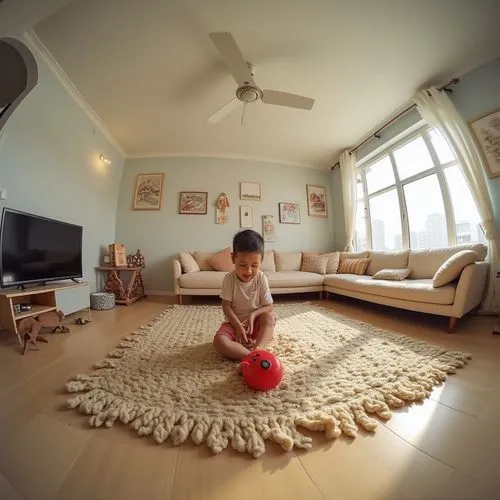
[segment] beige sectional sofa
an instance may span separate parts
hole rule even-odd
[[[487,250],[483,244],[472,244],[453,247],[422,250],[376,251],[353,253],[341,252],[328,254],[337,257],[337,263],[330,259],[326,274],[303,271],[302,252],[288,252],[266,251],[262,269],[268,277],[271,293],[276,294],[311,292],[326,292],[344,295],[385,305],[449,317],[449,331],[453,330],[458,319],[481,303],[487,280],[489,263],[485,262]],[[223,278],[227,271],[215,271],[207,262],[210,253],[194,252],[192,255],[200,270],[195,269],[183,269],[180,258],[173,261],[174,290],[181,304],[183,295],[219,295]],[[464,250],[471,250],[477,255],[476,262],[469,263],[458,269],[456,278],[440,287],[433,280],[438,270],[442,272],[460,251],[462,255]],[[341,274],[337,272],[338,260],[342,263],[346,259],[370,259],[365,274]],[[411,272],[408,277],[400,281],[373,278],[374,274],[384,269],[407,269]]]

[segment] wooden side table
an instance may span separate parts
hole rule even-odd
[[[107,292],[114,293],[116,298],[116,303],[119,304],[129,305],[143,297],[145,297],[145,293],[142,275],[142,267],[121,267],[103,266],[101,267],[96,267],[96,270],[107,273],[104,289]],[[128,273],[128,272],[132,273],[127,286],[125,286],[120,276],[121,272]]]

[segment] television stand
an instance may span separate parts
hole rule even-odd
[[[26,289],[24,285],[23,284],[19,284],[21,285],[18,285],[16,289],[18,290],[21,289],[19,290],[24,290]]]
[[[0,291],[0,323],[2,328],[10,331],[16,334],[21,345],[23,343],[18,331],[18,324],[20,320],[29,317],[36,317],[41,314],[59,309],[65,309],[66,298],[57,296],[64,291],[70,289],[81,288],[79,294],[88,297],[88,283],[81,282],[77,284],[69,283],[56,283],[49,285],[33,287],[22,290],[13,290],[9,291],[4,289]],[[31,306],[29,311],[23,311],[16,313],[14,306],[23,303],[27,303]],[[81,309],[88,308],[88,313],[90,317],[90,305],[87,298],[84,304],[81,302]],[[70,309],[70,311],[75,311],[75,309]]]
[[[82,282],[74,278],[71,278],[71,281],[77,284],[83,283]]]

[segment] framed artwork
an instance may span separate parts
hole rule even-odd
[[[296,224],[300,224],[300,205],[296,203],[288,202],[279,202],[279,222],[282,223]]]
[[[149,174],[138,174],[137,176],[133,201],[133,210],[160,210],[161,208],[164,173],[151,173]]]
[[[262,215],[262,222],[263,238],[265,242],[272,242],[276,241],[276,230],[275,223],[273,215]]]
[[[252,209],[250,206],[240,206],[240,228],[252,228],[253,224]]]
[[[488,176],[491,178],[500,176],[500,108],[469,121],[469,125],[472,130],[476,140],[479,145],[485,161]]]
[[[326,188],[322,186],[312,185],[308,184],[306,187],[308,214],[309,216],[320,217],[328,217],[328,213],[326,192]]]
[[[229,205],[229,201],[226,193],[221,193],[218,198],[216,202],[216,224],[225,224],[229,222],[229,214],[228,209]]]
[[[180,214],[207,214],[207,204],[208,192],[180,192],[179,211]]]
[[[262,200],[261,187],[261,183],[245,182],[240,182],[240,200],[251,200],[258,201]]]

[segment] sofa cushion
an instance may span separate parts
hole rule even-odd
[[[340,251],[330,252],[331,253],[320,254],[320,252],[303,252],[303,260],[305,255],[319,255],[328,256],[328,260],[326,268],[326,274],[333,274],[338,272],[338,268],[340,259]]]
[[[340,258],[340,252],[336,251],[337,252],[332,252],[327,254],[323,254],[329,256],[328,262],[327,264],[326,273],[329,274],[337,273],[338,271],[339,264]]]
[[[181,288],[204,289],[211,289],[209,288],[221,289],[224,276],[228,273],[224,272],[214,271],[201,271],[193,273],[182,274],[179,280],[180,286]]]
[[[275,251],[275,255],[276,271],[300,271],[301,267],[302,257],[302,252],[281,252]]]
[[[466,244],[451,247],[428,249],[421,249],[411,250],[408,259],[408,268],[412,270],[410,277],[413,279],[432,279],[439,268],[449,257],[463,250],[471,250],[477,253],[480,261],[484,261],[487,253],[487,247],[482,244]]]
[[[351,291],[382,296],[385,297],[427,303],[448,305],[453,304],[456,290],[456,283],[449,284],[439,288],[433,288],[431,279],[417,279],[419,280],[408,279],[401,281],[396,281],[378,280],[366,275],[362,276],[349,274],[338,274],[325,276],[324,284],[328,286]]]
[[[276,271],[276,268],[274,256],[274,250],[269,250],[271,251],[265,251],[264,253],[264,257],[260,269],[263,271]]]
[[[408,277],[411,272],[411,269],[382,269],[374,274],[371,278],[376,279],[389,280],[396,281],[400,281]]]
[[[265,273],[268,278],[270,288],[290,288],[310,286],[321,286],[323,283],[323,276],[316,273],[312,273],[299,271],[280,271],[278,272],[267,272]]]
[[[301,271],[305,272],[309,272],[316,273],[322,275],[326,274],[327,265],[329,260],[329,255],[323,255],[307,253],[303,254],[302,262]]]
[[[369,264],[366,273],[368,275],[373,275],[383,269],[403,269],[408,267],[408,262],[409,250],[403,250],[401,251],[373,251],[369,252],[370,263]]]
[[[213,254],[208,258],[208,262],[211,266],[213,268],[217,271],[223,271],[227,272],[234,269],[234,265],[232,261],[231,252],[231,248],[227,248],[219,252]]]
[[[193,256],[189,253],[185,252],[181,252],[179,255],[179,259],[181,267],[183,273],[189,273],[201,271],[200,270],[199,266]]]
[[[201,271],[212,271],[215,269],[209,264],[209,259],[213,252],[207,252],[195,251],[194,253],[193,251],[193,256],[197,263]]]
[[[347,274],[364,275],[369,264],[369,258],[364,258],[362,259],[345,259],[340,262],[338,269],[338,274]]]
[[[433,278],[433,287],[437,288],[446,285],[459,277],[466,266],[479,260],[477,253],[471,250],[464,250],[459,252],[458,252],[447,259],[439,268]]]
[[[346,259],[359,259],[366,258],[370,255],[368,251],[363,251],[361,252],[340,252],[339,259],[340,263],[341,262]]]

